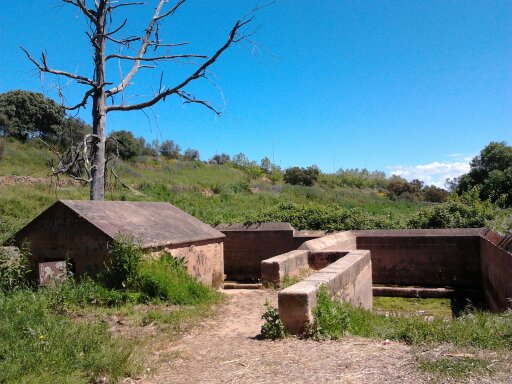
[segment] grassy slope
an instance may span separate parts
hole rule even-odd
[[[280,184],[273,186],[260,180],[248,182],[246,175],[239,170],[224,166],[209,165],[204,163],[169,160],[156,161],[152,158],[142,158],[135,162],[119,162],[117,170],[124,183],[130,186],[130,191],[118,185],[109,185],[106,199],[146,200],[151,201],[168,201],[204,221],[211,224],[248,221],[258,213],[282,203],[313,203],[350,208],[359,207],[374,215],[405,217],[418,209],[421,203],[393,202],[375,191],[344,188],[291,186]],[[49,174],[47,159],[51,157],[51,153],[40,145],[10,141],[6,146],[3,157],[0,161],[0,176],[28,176],[39,179],[28,184],[20,184],[0,186],[0,240],[4,240],[10,235],[23,226],[57,199],[88,199],[88,188],[75,183],[57,189]]]

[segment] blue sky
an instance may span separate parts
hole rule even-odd
[[[232,155],[242,152],[257,162],[266,155],[283,167],[317,164],[325,173],[341,167],[377,169],[441,185],[445,177],[453,177],[468,169],[468,160],[492,140],[512,142],[512,1],[405,1],[277,0],[275,4],[260,11],[249,27],[252,43],[244,43],[230,49],[211,69],[215,86],[207,82],[195,84],[188,89],[198,97],[207,99],[224,111],[220,117],[197,105],[184,105],[178,100],[170,99],[146,112],[109,113],[107,124],[109,130],[127,129],[149,140],[171,138],[184,147],[197,148],[204,160],[221,151]],[[46,77],[42,80],[19,48],[21,44],[36,56],[45,49],[50,66],[91,76],[91,49],[87,44],[85,22],[74,8],[57,0],[33,0],[29,2],[3,0],[0,18],[1,54],[0,61],[0,93],[16,88],[37,91],[56,99],[55,78]],[[160,36],[168,42],[189,41],[187,52],[211,54],[222,43],[234,22],[254,6],[257,1],[233,0],[203,1],[190,0],[162,28]],[[161,71],[170,86],[192,70],[192,66],[179,63],[159,66],[156,71],[141,71],[134,80],[131,95],[150,95],[158,83]],[[149,0],[147,7],[127,9],[112,22],[116,26],[127,16],[127,34],[143,31],[156,1]],[[79,100],[81,88],[61,82],[69,103]],[[117,82],[120,75],[115,62],[108,74]],[[90,110],[84,110],[78,116],[90,123]]]

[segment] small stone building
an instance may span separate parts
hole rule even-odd
[[[78,277],[85,274],[94,275],[105,269],[105,262],[109,260],[109,243],[120,235],[129,235],[139,242],[143,249],[152,252],[167,250],[174,256],[185,259],[190,273],[205,284],[218,288],[222,286],[224,274],[223,257],[223,242],[225,235],[215,229],[168,203],[159,202],[103,201],[59,200],[42,213],[26,226],[13,236],[14,244],[21,247],[24,242],[28,245],[34,270],[37,270],[39,264],[69,259],[74,267],[74,272]]]

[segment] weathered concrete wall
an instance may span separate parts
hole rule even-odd
[[[480,238],[481,261],[482,281],[485,297],[488,305],[492,311],[500,312],[512,307],[512,237],[502,237],[489,230],[485,235]]]
[[[261,280],[267,283],[271,283],[279,285],[285,276],[293,277],[300,276],[306,271],[309,270],[309,262],[308,264],[309,251],[303,250],[295,250],[261,261]]]
[[[373,280],[375,284],[396,285],[412,285],[430,287],[437,287],[448,286],[458,289],[481,289],[480,246],[481,229],[443,229],[441,230],[391,230],[369,231],[352,231],[357,239],[357,249],[367,249],[371,251],[373,267]]]
[[[333,263],[296,284],[283,290],[278,293],[278,303],[279,315],[285,326],[289,331],[295,334],[303,331],[305,323],[313,321],[313,310],[317,303],[317,294],[322,284],[326,286],[331,296],[364,308],[371,309],[373,296],[372,291],[372,266],[370,252],[363,250],[354,250]]]
[[[342,251],[351,250],[355,250],[357,246],[356,237],[353,231],[346,231],[340,232],[321,237],[304,242],[298,249],[311,251],[326,250],[337,250]]]
[[[172,247],[165,247],[165,250],[170,253],[175,257],[182,258],[186,261],[189,273],[205,284],[217,288],[222,287],[224,278],[223,251],[223,242],[217,242],[212,243],[206,242],[199,242],[192,244],[184,244]]]
[[[293,227],[288,223],[260,223],[262,224],[244,225],[240,224],[234,225],[220,225],[215,228],[227,236],[224,241],[224,271],[228,280],[251,281],[255,281],[261,279],[261,262],[266,259],[297,249],[303,242],[319,236],[323,236],[323,232],[315,231],[307,232],[295,231]]]
[[[93,226],[73,213],[66,207],[57,205],[42,214],[37,222],[30,224],[15,237],[15,244],[21,247],[23,243],[27,243],[30,250],[30,259],[34,279],[37,279],[37,263],[45,262],[71,259],[74,265],[74,273],[78,276],[86,274],[93,276],[105,269],[104,265],[108,258],[108,242],[112,240]]]

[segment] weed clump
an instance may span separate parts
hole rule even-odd
[[[0,247],[0,291],[12,291],[28,287],[29,285],[28,274],[30,273],[30,269],[28,259],[28,251],[25,249],[19,250],[14,247]]]
[[[325,285],[322,285],[317,296],[317,305],[313,310],[314,323],[305,326],[305,336],[317,340],[331,339],[336,340],[341,338],[347,331],[349,324],[349,313],[345,305],[335,300],[330,300],[329,293]]]
[[[261,319],[265,321],[261,328],[260,334],[261,338],[275,340],[285,338],[286,334],[284,325],[279,317],[278,311],[272,306],[268,300],[267,300],[265,304],[266,310],[262,315]]]
[[[137,287],[145,298],[150,299],[163,300],[170,303],[178,305],[191,305],[203,303],[213,303],[218,301],[220,297],[219,293],[201,283],[188,273],[184,259],[175,258],[171,255],[165,252],[158,260],[145,261],[141,263],[138,272],[137,283]]]

